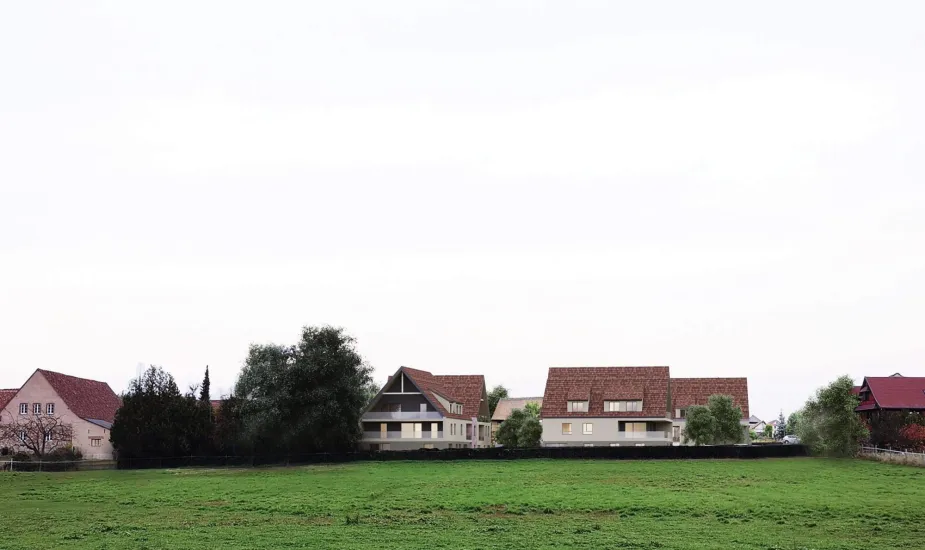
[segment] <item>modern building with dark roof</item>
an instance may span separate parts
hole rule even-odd
[[[543,426],[543,445],[548,446],[620,446],[669,445],[682,443],[687,408],[693,405],[706,405],[710,395],[720,394],[732,396],[734,404],[742,410],[741,424],[747,437],[749,417],[747,379],[743,378],[671,378],[668,366],[646,366],[642,367],[593,367],[549,368],[541,415]]]
[[[401,366],[368,406],[362,417],[363,436],[360,448],[376,450],[403,450],[425,448],[465,448],[486,447],[490,445],[490,430],[487,392],[483,375],[434,375],[430,372]]]
[[[69,443],[83,453],[85,459],[109,459],[114,455],[109,435],[116,412],[121,405],[121,400],[113,391],[107,383],[63,374],[38,368],[19,390],[0,390],[0,423],[18,423],[30,417],[55,416],[72,428],[72,439]]]

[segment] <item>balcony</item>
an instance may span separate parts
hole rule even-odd
[[[667,441],[671,439],[671,435],[670,431],[634,431],[632,432],[618,432],[617,439],[619,441],[651,441],[655,440],[662,441]]]
[[[386,439],[390,440],[395,439],[403,439],[407,441],[416,440],[430,440],[441,439],[438,432],[438,437],[432,437],[431,431],[425,431],[419,434],[419,437],[402,437],[402,432],[396,431],[389,431],[385,433],[386,437],[383,438],[383,435],[381,431],[368,431],[363,433],[363,440],[382,440]]]
[[[363,421],[392,420],[442,420],[443,416],[439,412],[433,411],[422,412],[418,411],[398,412],[391,412],[371,411],[364,414],[362,418]]]

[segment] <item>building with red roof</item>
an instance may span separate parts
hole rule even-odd
[[[886,377],[865,377],[863,383],[852,390],[860,398],[860,403],[855,410],[863,416],[867,417],[879,411],[897,411],[925,413],[925,377],[907,377],[897,374]]]
[[[376,450],[393,450],[486,447],[490,445],[490,424],[487,393],[484,375],[434,375],[430,372],[401,366],[368,406],[362,417],[363,436],[360,448]]]
[[[0,423],[15,425],[33,417],[54,416],[72,427],[72,439],[69,443],[83,453],[85,459],[110,459],[114,455],[109,435],[116,412],[121,405],[121,400],[107,383],[63,374],[38,368],[18,390],[0,390]]]
[[[627,367],[578,367],[549,369],[541,413],[543,425],[543,445],[548,446],[575,446],[668,445],[682,443],[687,408],[694,405],[706,405],[711,394],[730,395],[742,412],[741,424],[747,435],[749,423],[748,387],[746,378],[671,378],[668,366],[631,366]]]

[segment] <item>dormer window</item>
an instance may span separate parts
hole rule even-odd
[[[452,403],[450,407],[450,412],[453,414],[463,414],[463,408],[462,404],[454,403]]]
[[[568,401],[568,412],[588,412],[588,401]]]
[[[623,400],[619,401],[604,401],[604,412],[642,412],[642,400],[628,400],[626,401]]]

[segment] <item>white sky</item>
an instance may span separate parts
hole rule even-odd
[[[920,2],[696,3],[533,2],[386,2],[264,3],[6,2],[0,21],[0,387],[18,387],[36,367],[104,380],[121,392],[141,362],[163,365],[185,388],[211,366],[214,396],[230,390],[250,342],[294,343],[302,325],[332,323],[349,329],[381,381],[401,364],[443,373],[481,373],[521,395],[542,395],[547,366],[669,365],[674,376],[748,376],[752,411],[766,420],[799,407],[814,389],[838,375],[925,374],[925,61],[925,5]]]

